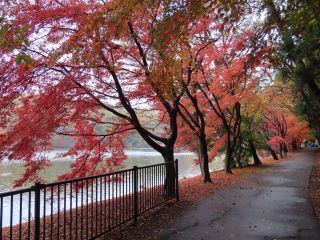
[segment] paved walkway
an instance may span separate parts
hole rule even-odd
[[[315,216],[308,197],[308,188],[310,172],[314,161],[315,151],[307,150],[298,153],[289,159],[278,164],[274,165],[267,169],[257,178],[257,182],[249,187],[243,184],[239,187],[235,188],[229,188],[214,192],[211,196],[203,200],[195,207],[177,221],[175,225],[161,235],[160,239],[181,240],[195,239],[196,240],[208,239],[213,240],[256,240],[260,239],[269,240],[320,240],[320,225]]]

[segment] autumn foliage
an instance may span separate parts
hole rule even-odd
[[[210,180],[207,164],[220,152],[226,152],[226,169],[229,174],[236,156],[240,156],[245,144],[254,140],[254,136],[262,132],[268,132],[263,142],[275,149],[296,149],[309,134],[308,126],[286,107],[279,109],[276,100],[268,101],[261,83],[264,78],[270,79],[270,59],[273,49],[264,39],[264,33],[250,26],[239,27],[244,12],[242,8],[228,12],[225,5],[220,3],[190,0],[186,1],[137,1],[133,0],[91,1],[55,1],[42,0],[38,1],[11,1],[5,6],[0,27],[0,130],[0,160],[22,160],[25,165],[25,174],[15,185],[19,186],[28,181],[39,181],[38,172],[51,164],[46,153],[52,149],[52,139],[56,136],[68,136],[74,139],[73,146],[61,156],[74,159],[71,173],[58,177],[64,179],[96,174],[117,169],[126,158],[123,139],[133,133],[138,133],[150,146],[161,154],[165,161],[172,161],[176,145],[197,152],[203,174]],[[255,130],[245,135],[243,116],[258,123]],[[264,107],[259,109],[262,102]]]

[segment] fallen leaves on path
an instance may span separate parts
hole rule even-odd
[[[179,180],[180,198],[179,202],[172,200],[146,213],[139,217],[137,224],[134,225],[131,221],[100,237],[100,239],[117,240],[146,240],[157,239],[161,232],[165,229],[177,219],[185,212],[201,200],[212,194],[217,190],[227,187],[243,187],[248,188],[256,186],[260,182],[259,172],[264,171],[273,165],[283,161],[284,160],[275,161],[271,158],[263,158],[263,166],[248,166],[241,169],[233,169],[233,174],[231,175],[221,171],[211,173],[212,183],[203,183],[201,176],[184,179]],[[53,230],[54,235],[53,239],[57,239],[56,233],[57,231],[57,220],[58,214],[54,214],[53,219],[49,221],[49,217],[46,218],[47,231]],[[80,220],[76,221],[76,216],[72,216],[74,226],[77,221],[78,230],[78,234],[81,235],[81,225]],[[12,239],[18,239],[18,225],[13,227],[13,235]],[[92,216],[96,216],[97,211],[93,208],[94,212],[87,216],[84,216],[84,219],[92,219]],[[22,224],[23,236],[27,235],[27,224]],[[63,230],[64,228],[69,229],[68,223],[65,225],[60,227],[61,230],[59,235],[62,236]],[[5,240],[9,235],[9,228],[4,228]],[[67,223],[69,222],[69,211],[66,211]],[[73,238],[77,238],[77,233],[74,231],[72,232]],[[35,223],[31,222],[30,226],[31,230],[33,229]],[[67,231],[66,237],[69,238],[69,232]],[[98,214],[103,216],[103,211]],[[33,230],[31,232],[31,237],[32,239]],[[48,238],[51,234],[47,233]],[[101,206],[99,202],[97,206]],[[64,217],[60,216],[60,220]],[[90,205],[87,206],[91,209]],[[77,216],[81,218],[81,215]],[[108,209],[103,210],[107,211]]]
[[[180,195],[180,199],[179,203],[174,200],[166,204],[162,205],[140,217],[136,225],[132,225],[123,226],[105,235],[102,239],[115,240],[146,240],[157,239],[161,232],[168,228],[171,224],[190,208],[201,200],[218,190],[228,186],[229,187],[241,187],[243,186],[248,187],[255,186],[259,180],[258,173],[267,169],[272,165],[277,164],[282,161],[285,161],[286,159],[275,161],[271,157],[263,158],[263,165],[258,167],[252,166],[248,166],[241,169],[233,169],[233,175],[225,174],[224,171],[215,172],[211,173],[211,178],[214,183],[203,183],[201,175],[195,177],[179,180]],[[288,155],[291,156],[292,152]]]
[[[310,196],[315,212],[316,216],[320,219],[320,152],[317,152],[316,158],[316,162],[312,169],[310,180],[309,191]]]

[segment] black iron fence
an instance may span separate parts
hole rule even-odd
[[[100,175],[46,184],[37,183],[29,188],[8,192],[0,193],[0,240],[15,239],[84,239],[96,239],[112,229],[117,227],[129,221],[137,221],[138,216],[143,213],[173,198],[179,200],[178,187],[178,160],[173,162],[141,167],[135,167],[131,169]]]

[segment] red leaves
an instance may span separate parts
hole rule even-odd
[[[72,158],[72,172],[60,177],[61,179],[79,177],[117,169],[126,157],[123,151],[124,146],[122,140],[132,129],[137,129],[152,146],[163,152],[167,141],[175,143],[175,125],[174,102],[180,100],[176,95],[181,94],[183,85],[175,80],[180,72],[180,62],[172,58],[177,48],[174,43],[183,44],[178,34],[187,31],[189,17],[180,13],[174,14],[169,29],[165,24],[163,7],[155,3],[144,3],[126,6],[122,1],[111,1],[106,4],[84,1],[68,1],[61,3],[45,0],[20,4],[16,3],[11,5],[12,17],[16,25],[26,25],[28,29],[26,36],[30,43],[26,51],[34,60],[33,68],[23,68],[22,64],[13,68],[14,74],[6,79],[6,85],[1,92],[7,92],[9,100],[18,96],[16,105],[12,105],[12,109],[6,108],[6,113],[13,118],[3,118],[0,126],[7,130],[1,142],[0,154],[9,158],[21,160],[28,163],[33,161],[34,175],[41,170],[41,161],[36,161],[37,156],[46,151],[55,136],[68,136],[74,139],[73,146],[62,156]],[[157,114],[150,115],[152,122],[151,127],[145,121],[143,113],[151,108],[160,109],[169,113],[173,127],[167,127],[167,131],[154,130],[153,126],[157,124],[158,118]],[[155,32],[176,31],[169,40],[170,48],[163,48],[159,39],[164,36]],[[21,183],[28,179],[34,180],[27,166],[27,171]],[[27,86],[23,89],[18,89],[14,94],[14,86]],[[181,28],[179,24],[187,24]],[[161,26],[165,27],[160,31]]]
[[[20,187],[27,182],[45,182],[46,180],[41,178],[37,175],[40,171],[51,165],[49,160],[48,160],[44,157],[40,157],[35,160],[31,160],[27,162],[24,164],[25,170],[23,176],[15,181],[14,187]]]
[[[274,135],[275,136],[271,136],[268,142],[269,145],[274,149],[278,149],[278,148],[281,143],[285,143],[286,142],[284,138],[280,136]]]
[[[12,20],[13,28],[25,26],[24,52],[1,49],[3,63],[0,70],[0,112],[0,128],[5,129],[0,140],[0,158],[18,159],[26,162],[26,172],[19,184],[36,179],[36,175],[47,163],[47,158],[40,155],[52,146],[52,139],[62,136],[67,136],[73,139],[73,146],[62,156],[72,158],[72,172],[59,177],[62,179],[85,176],[115,170],[121,166],[121,162],[125,159],[123,139],[135,129],[149,145],[164,155],[173,148],[178,134],[180,146],[187,147],[191,150],[197,150],[196,134],[205,133],[212,149],[210,155],[212,159],[224,144],[226,131],[235,136],[239,133],[241,106],[255,92],[259,79],[265,75],[268,66],[267,55],[271,49],[254,43],[258,38],[257,33],[249,29],[236,36],[231,30],[228,22],[224,22],[211,12],[206,12],[197,1],[183,2],[180,7],[172,7],[171,2],[155,1],[129,2],[117,0],[108,1],[104,4],[98,1],[51,1],[42,0],[38,1],[12,1],[8,8],[7,18]],[[182,105],[194,127],[193,131],[177,117],[178,110]],[[289,134],[300,140],[302,135],[294,130]],[[19,62],[13,62],[20,54],[25,54],[25,59],[21,58]],[[203,119],[191,117],[197,114],[203,115]]]
[[[221,150],[224,146],[226,142],[227,137],[228,136],[224,135],[223,136],[218,138],[214,143],[214,145],[210,150],[208,154],[209,154],[209,159],[213,160],[217,155],[219,150]]]
[[[287,145],[290,150],[291,146],[293,148],[300,146],[304,140],[310,137],[310,130],[307,123],[305,121],[301,120],[294,114],[284,107],[278,109],[278,111],[274,110],[275,106],[271,105],[268,110],[265,111],[266,129],[272,134],[268,142],[274,149],[277,149],[280,144],[283,143]],[[281,105],[285,105],[285,102],[282,102]]]

